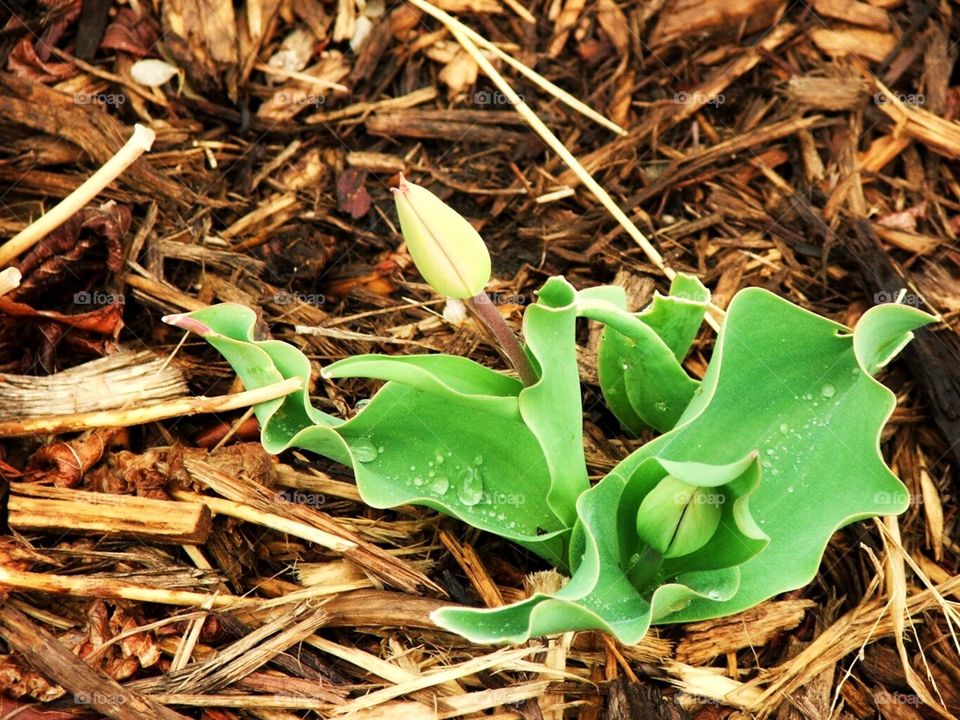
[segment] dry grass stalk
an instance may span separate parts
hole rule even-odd
[[[20,437],[44,434],[52,434],[81,431],[94,428],[134,426],[166,419],[192,415],[200,413],[215,413],[244,408],[284,396],[301,388],[302,384],[299,378],[291,378],[261,388],[219,397],[195,397],[176,399],[134,408],[26,418],[0,421],[0,437]]]
[[[48,212],[16,235],[0,247],[0,267],[6,266],[17,257],[31,248],[82,208],[122,173],[130,165],[145,152],[149,150],[155,138],[153,130],[137,124],[131,137],[121,149],[78,188]]]
[[[165,692],[215,692],[235,683],[261,667],[279,654],[313,634],[315,630],[326,622],[327,616],[324,609],[301,604],[284,612],[250,632],[238,640],[222,648],[208,659],[158,677],[132,681],[128,686],[144,693]],[[327,702],[338,700],[338,696],[328,696]]]
[[[380,705],[396,698],[472,675],[485,670],[495,669],[515,659],[521,659],[539,650],[530,647],[499,650],[489,654],[472,658],[462,663],[426,673],[412,680],[373,692],[344,704],[333,711],[336,716],[348,715]],[[447,697],[439,702],[442,713],[445,709]]]
[[[21,279],[21,273],[16,267],[10,267],[0,271],[0,295],[3,295],[19,286]]]
[[[308,533],[317,542],[349,558],[386,583],[405,590],[413,590],[419,586],[440,589],[432,581],[380,548],[359,538],[330,515],[300,504],[284,502],[278,504],[278,495],[249,480],[231,477],[206,463],[187,458],[184,464],[193,477],[234,503],[233,510],[247,513],[247,519],[255,518],[262,524],[287,532],[295,531]]]

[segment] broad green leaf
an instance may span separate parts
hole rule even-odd
[[[636,542],[622,542],[625,531],[634,538],[638,504],[642,504],[643,490],[648,493],[667,477],[667,470],[654,460],[648,460],[640,476],[627,482],[613,474],[582,494],[577,504],[578,521],[570,547],[573,574],[568,583],[554,594],[539,593],[526,600],[501,608],[488,609],[444,608],[432,614],[433,619],[444,628],[455,631],[478,643],[522,642],[530,637],[572,630],[602,630],[629,644],[641,640],[654,617],[667,614],[695,599],[725,600],[735,595],[739,582],[738,567],[681,567],[676,574],[664,575],[665,560],[653,550],[639,556],[635,550]],[[727,484],[736,483],[739,475],[755,473],[739,490],[755,487],[756,457],[750,457],[727,468],[710,468],[708,473],[718,478],[726,472]],[[652,562],[651,572],[637,572],[637,564]],[[623,522],[632,515],[633,522]]]
[[[223,355],[237,373],[247,389],[255,389],[293,377],[301,378],[306,389],[310,374],[310,363],[298,349],[284,342],[271,340],[258,341],[253,338],[257,315],[245,306],[229,303],[214,306],[180,316],[171,316],[169,320],[201,335]],[[284,397],[256,405],[255,412],[261,427],[261,442],[269,453],[278,454],[290,446],[300,433],[305,433],[316,451],[341,463],[351,464],[350,452],[333,428],[341,424],[342,420],[322,412],[313,407],[305,390],[299,390]]]
[[[417,355],[413,356],[359,355],[335,362],[323,369],[323,376],[329,378],[362,377],[381,379],[408,385],[422,391],[444,398],[457,401],[469,400],[474,406],[492,414],[520,421],[518,395],[523,386],[518,380],[492,370],[465,358],[448,355]]]
[[[652,328],[673,352],[678,361],[682,361],[687,354],[700,328],[710,300],[710,293],[696,277],[679,273],[672,281],[669,296],[663,296],[657,291],[650,306],[638,314],[639,319]]]
[[[576,353],[575,330],[577,293],[567,281],[558,276],[548,280],[538,293],[538,302],[527,307],[524,316],[523,326],[527,352],[531,355],[539,372],[540,380],[532,386],[524,388],[519,395],[520,411],[526,425],[538,439],[549,469],[551,484],[546,500],[553,512],[569,527],[575,522],[577,497],[589,487],[583,449],[583,414]]]
[[[598,354],[598,377],[606,399],[620,421],[638,435],[645,425],[664,431],[673,427],[692,398],[698,383],[687,375],[671,350],[653,329],[636,316],[626,312],[607,302],[586,300],[578,303],[578,315],[602,322],[605,326]],[[624,399],[629,405],[629,409],[623,410]]]
[[[345,422],[314,409],[304,390],[255,407],[262,429],[261,440],[267,451],[276,454],[293,447],[309,450],[352,466],[363,501],[380,508],[409,504],[425,505],[520,543],[563,569],[566,565],[566,545],[570,530],[543,500],[551,490],[551,476],[539,441],[523,421],[517,409],[519,382],[474,363],[441,356],[388,360],[369,356],[355,363],[342,363],[333,374],[363,373],[380,377],[394,375],[403,382],[388,382],[355,417]],[[282,341],[254,341],[255,313],[244,306],[223,304],[189,314],[176,323],[197,332],[221,352],[249,388],[259,387],[297,376],[308,386],[310,363],[298,349]]]
[[[914,337],[912,330],[931,322],[931,316],[913,307],[897,304],[881,304],[873,307],[866,311],[859,320],[854,340],[854,350],[861,365],[865,371],[872,375],[888,364]]]
[[[626,311],[626,302],[622,289],[604,286],[579,293],[578,314],[603,323],[605,327],[597,358],[599,379],[607,405],[624,426],[636,435],[649,426],[661,431],[673,428],[692,398],[698,383],[687,375],[680,364],[697,333],[709,300],[709,293],[696,278],[679,274],[672,283],[670,296],[665,297],[657,293],[651,305],[641,313],[631,314]]]
[[[614,469],[611,475],[629,478],[650,456],[664,461],[730,463],[758,451],[763,479],[750,499],[749,510],[771,542],[763,550],[740,565],[741,583],[737,594],[727,601],[694,600],[687,608],[662,618],[666,622],[697,620],[738,612],[780,592],[803,586],[813,578],[830,535],[840,527],[865,517],[903,512],[909,498],[904,487],[885,465],[879,451],[879,435],[896,402],[893,394],[866,371],[889,359],[892,348],[900,348],[909,330],[934,320],[926,314],[883,306],[870,311],[853,334],[841,325],[806,311],[761,289],[748,289],[738,293],[731,304],[704,381],[676,428],[639,449]]]
[[[484,411],[483,404],[449,399],[440,404],[434,394],[396,383],[387,383],[358,415],[336,429],[356,459],[353,465],[360,493],[367,505],[382,508],[413,504],[431,507],[480,528],[521,543],[560,566],[565,566],[564,543],[569,530],[543,500],[551,486],[548,468],[537,439],[522,422]]]
[[[439,626],[458,633],[477,643],[520,643],[531,637],[573,630],[600,630],[616,635],[622,642],[635,643],[644,636],[651,621],[650,602],[642,597],[621,568],[617,536],[609,519],[616,515],[618,501],[624,482],[614,477],[611,482],[602,483],[583,493],[576,504],[583,531],[583,555],[573,576],[558,592],[551,594],[537,593],[527,600],[504,607],[491,609],[441,608],[430,615]]]

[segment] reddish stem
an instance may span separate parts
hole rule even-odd
[[[518,374],[523,385],[528,387],[535,384],[539,379],[516,335],[508,325],[485,292],[481,292],[467,301],[468,305],[489,331],[495,340],[499,349]]]

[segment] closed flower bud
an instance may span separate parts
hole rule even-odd
[[[436,292],[449,297],[463,299],[470,298],[482,292],[489,281],[491,273],[491,261],[485,243],[469,222],[427,189],[407,181],[401,176],[399,187],[393,190],[402,232],[411,258],[424,278]]]
[[[715,494],[705,493],[702,489],[684,482],[668,474],[649,492],[640,505],[637,518],[637,530],[639,537],[667,559],[691,554],[704,546],[714,535],[721,521],[723,496],[719,495],[716,488],[707,488]]]

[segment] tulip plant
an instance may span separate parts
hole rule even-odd
[[[682,365],[708,309],[709,293],[696,278],[682,274],[642,312],[630,312],[621,287],[601,286],[578,290],[562,277],[549,278],[523,316],[521,343],[482,293],[490,277],[490,259],[479,235],[460,215],[427,190],[403,180],[394,197],[408,251],[425,278],[440,295],[465,299],[513,366],[515,376],[454,355],[359,355],[324,367],[324,378],[364,377],[388,381],[348,421],[316,410],[303,390],[256,406],[264,446],[271,454],[301,447],[352,467],[363,501],[379,509],[414,504],[432,508],[530,549],[570,577],[560,589],[492,610],[448,606],[433,614],[437,624],[481,643],[520,642],[530,637],[573,630],[600,629],[635,644],[653,623],[695,621],[738,612],[777,594],[803,586],[814,577],[830,535],[842,526],[871,516],[901,513],[908,505],[908,492],[882,461],[879,434],[895,405],[895,396],[873,378],[911,339],[913,330],[936,319],[910,306],[886,303],[867,310],[853,330],[801,308],[763,289],[744,289],[732,299],[703,379],[692,378]],[[226,304],[164,319],[201,335],[225,357],[250,389],[293,377],[308,379],[311,365],[301,352],[285,342],[254,339],[255,312],[243,306]],[[604,327],[598,353],[598,380],[607,405],[626,433],[656,435],[591,486],[582,445],[582,400],[574,335],[579,317],[597,321]]]

